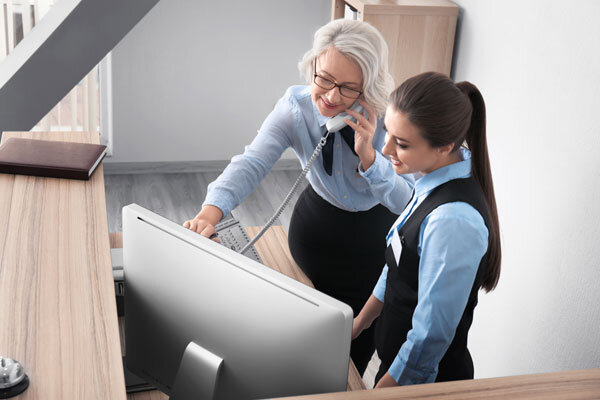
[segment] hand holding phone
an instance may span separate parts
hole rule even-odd
[[[326,124],[327,130],[331,133],[337,132],[347,125],[346,119],[350,118],[353,122],[357,120],[352,118],[347,112],[342,112],[329,120]],[[360,114],[364,109],[362,105],[356,102],[348,109]]]
[[[375,160],[375,151],[372,144],[373,139],[377,126],[377,115],[374,109],[367,103],[360,99],[356,101],[361,107],[365,111],[368,113],[368,118],[363,114],[362,110],[358,113],[352,107],[346,111],[353,119],[346,118],[345,122],[355,130],[355,150],[361,161],[361,168],[364,172],[372,165]]]

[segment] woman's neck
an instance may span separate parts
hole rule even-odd
[[[439,159],[437,163],[432,167],[425,171],[421,171],[422,174],[425,175],[447,166],[458,162],[463,161],[460,151],[457,151],[450,153],[446,156]]]

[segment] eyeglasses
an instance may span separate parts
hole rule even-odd
[[[329,79],[325,78],[321,76],[316,73],[316,60],[315,58],[314,77],[314,84],[321,88],[326,90],[330,90],[337,87],[341,96],[353,99],[357,99],[364,92],[349,87],[344,85],[340,85]]]

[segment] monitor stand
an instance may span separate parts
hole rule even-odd
[[[215,390],[220,371],[224,360],[193,342],[190,342],[186,348],[181,361],[176,375],[170,400],[214,399]]]

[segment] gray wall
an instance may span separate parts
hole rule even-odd
[[[480,87],[487,104],[489,146],[500,219],[503,250],[503,269],[498,288],[490,294],[481,294],[470,336],[470,347],[474,360],[477,377],[486,377],[600,367],[600,247],[598,243],[600,236],[600,115],[598,111],[600,95],[600,23],[600,2],[590,0],[573,2],[538,0],[532,1],[458,0],[461,10],[454,71],[456,81],[468,80]]]
[[[312,43],[314,31],[329,20],[331,2],[327,0],[276,0],[246,1],[240,0],[223,2],[190,0],[161,0],[112,52],[112,81],[113,155],[105,162],[153,162],[225,160],[240,152],[253,138],[264,119],[289,85],[303,83],[295,65]]]

